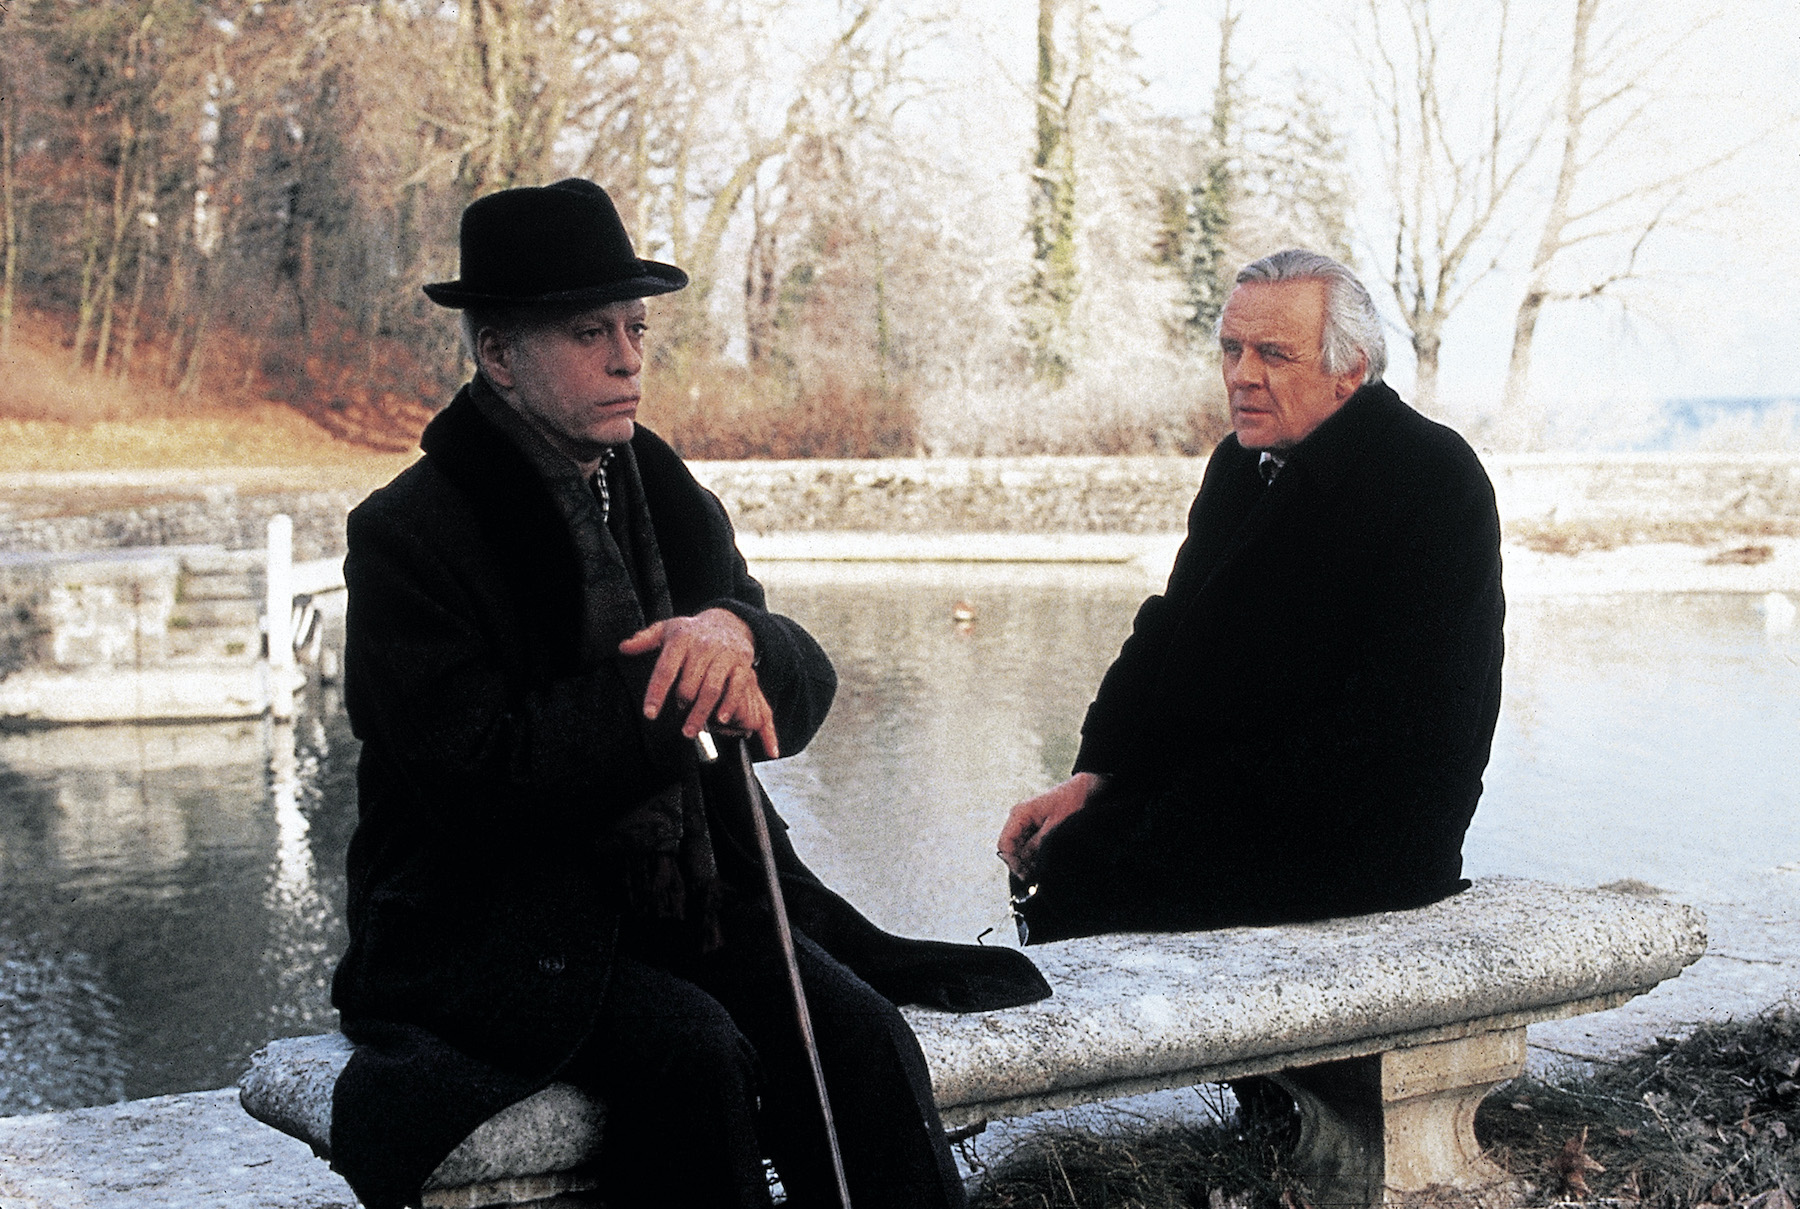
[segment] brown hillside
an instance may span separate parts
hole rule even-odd
[[[408,434],[392,433],[381,450],[340,438],[287,404],[257,396],[258,381],[242,394],[222,395],[217,384],[184,396],[145,380],[101,376],[72,367],[59,326],[33,315],[18,315],[9,350],[0,355],[0,473],[193,469],[200,472],[248,467],[307,468],[306,482],[379,483],[413,460]],[[421,406],[417,425],[428,415]]]

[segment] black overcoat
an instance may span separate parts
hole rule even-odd
[[[695,772],[694,745],[679,734],[677,710],[648,723],[640,709],[654,656],[621,657],[616,646],[646,623],[621,558],[582,559],[537,467],[480,412],[467,387],[425,430],[423,458],[350,514],[345,702],[361,748],[358,825],[349,853],[347,918],[350,942],[334,978],[333,999],[358,1050],[336,1087],[332,1161],[369,1205],[397,1203],[481,1120],[546,1083],[587,1037],[604,989],[616,930],[616,891],[600,851],[621,813]],[[763,589],[748,573],[724,509],[662,440],[640,426],[631,445],[676,615],[722,606],[744,619],[755,636],[760,684],[773,709],[784,754],[801,751],[828,714],[836,677],[825,654],[799,624],[766,610]],[[905,940],[882,933],[805,870],[765,798],[793,922],[891,1000],[970,1010],[1007,1006],[1048,995],[1048,987],[1019,953]],[[735,793],[724,762],[698,771],[706,795]]]
[[[1164,914],[1134,921],[1142,926],[1189,927],[1313,918],[1420,904],[1461,889],[1461,842],[1480,795],[1500,698],[1504,611],[1497,512],[1491,485],[1475,454],[1456,433],[1417,414],[1382,383],[1365,386],[1292,450],[1272,484],[1258,473],[1259,456],[1229,435],[1212,454],[1165,592],[1147,599],[1086,716],[1076,770],[1111,774],[1126,797],[1137,796],[1123,843]],[[1106,843],[1104,808],[1068,832],[1063,850]],[[1057,857],[1054,831],[1044,846],[1047,866]]]

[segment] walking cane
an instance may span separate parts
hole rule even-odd
[[[751,817],[778,941],[783,957],[801,1039],[810,1067],[821,1113],[841,1209],[851,1209],[843,1163],[819,1055],[797,961],[768,826],[762,809],[761,790],[753,772],[748,737],[735,742],[748,811]],[[703,730],[697,738],[703,760],[711,764],[719,757],[711,734]]]

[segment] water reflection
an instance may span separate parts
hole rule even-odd
[[[327,981],[343,942],[343,857],[355,816],[355,745],[335,696],[312,688],[296,723],[77,728],[0,736],[0,1113],[227,1085],[269,1036],[332,1028]],[[1688,1000],[1644,1008],[1668,1019],[1763,1006],[1800,982],[1800,770],[1800,634],[1766,625],[1767,601],[1738,595],[1516,600],[1509,620],[1505,702],[1486,794],[1467,845],[1471,873],[1509,872],[1589,885],[1636,878],[1707,906],[1719,955],[1678,982]],[[921,936],[1010,941],[994,835],[1009,805],[1067,774],[1085,707],[1151,582],[1128,567],[774,566],[760,568],[775,606],[803,621],[831,651],[842,681],[836,709],[809,751],[764,770],[801,849],[820,873],[885,925]]]
[[[1737,901],[1752,886],[1772,892],[1779,864],[1800,857],[1800,775],[1793,756],[1800,748],[1800,647],[1791,633],[1766,632],[1754,596],[1682,595],[1539,601],[1514,609],[1509,625],[1505,702],[1482,803],[1471,832],[1467,858],[1475,873],[1528,870],[1539,876],[1589,885],[1631,876],[1710,902]]]
[[[329,1005],[329,973],[337,955],[333,943],[338,922],[319,885],[306,807],[316,814],[320,806],[319,769],[330,754],[329,738],[318,715],[302,715],[296,723],[272,723],[269,728],[269,791],[276,829],[276,850],[272,873],[262,901],[272,929],[262,958],[263,978],[275,991],[268,1008],[266,1030],[270,1037],[320,1031],[332,1024],[333,1012]],[[305,730],[308,743],[301,745],[300,731]]]
[[[30,1093],[43,1108],[225,1085],[235,1079],[249,1051],[277,1033],[315,1031],[331,1023],[324,987],[342,940],[342,825],[315,826],[314,816],[353,807],[353,797],[326,802],[329,731],[343,722],[317,712],[293,728],[258,722],[193,725],[77,727],[0,736],[0,936],[60,957],[88,975],[119,1024],[106,1087],[55,1054],[53,1034],[40,1032]],[[0,1010],[13,1010],[30,989],[11,976],[0,982]],[[7,1062],[3,1103],[19,1112],[21,1064]]]
[[[58,949],[38,935],[20,939],[0,938],[0,1116],[113,1101],[124,1097],[124,1061],[115,1001],[102,985],[103,978],[89,954]]]
[[[914,934],[969,941],[992,926],[995,938],[1011,939],[1003,869],[993,850],[1000,821],[1013,803],[1068,775],[1086,706],[1151,584],[1137,567],[928,565],[901,568],[787,564],[764,569],[775,604],[817,634],[838,665],[841,688],[830,719],[807,752],[767,772],[770,789],[792,826],[795,842],[824,879],[844,890],[880,924]],[[958,621],[958,602],[975,606],[973,623]]]

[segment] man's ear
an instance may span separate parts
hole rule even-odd
[[[480,330],[477,334],[476,342],[479,368],[494,386],[501,389],[511,389],[516,385],[511,366],[512,341],[495,328],[488,327]]]
[[[1336,402],[1341,405],[1360,388],[1367,369],[1367,356],[1360,356],[1357,364],[1350,370],[1335,377],[1334,390]]]

